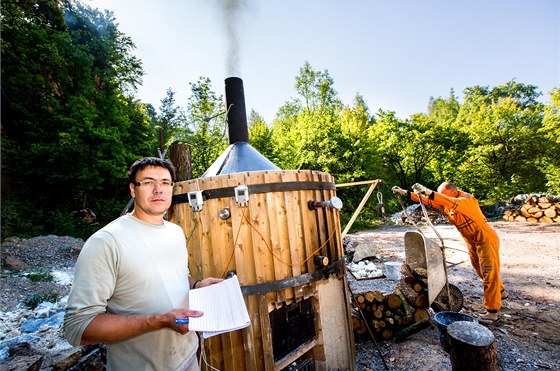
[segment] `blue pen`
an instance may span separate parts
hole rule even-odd
[[[176,324],[188,324],[189,322],[189,318],[177,318],[175,321]]]

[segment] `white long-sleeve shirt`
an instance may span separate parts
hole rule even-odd
[[[188,308],[189,285],[188,256],[184,234],[179,226],[166,221],[161,225],[149,224],[128,214],[117,219],[95,233],[86,241],[76,263],[76,271],[66,310],[64,328],[66,337],[71,344],[79,345],[84,330],[96,316],[105,312],[120,315],[137,315],[154,314],[168,311],[174,308]],[[168,328],[146,333],[124,341],[107,344],[107,370],[170,370],[181,369],[195,354],[198,346],[196,334],[190,332],[183,336]]]

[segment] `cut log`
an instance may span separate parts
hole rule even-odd
[[[398,331],[398,332],[395,336],[395,341],[397,342],[401,341],[425,328],[429,327],[431,324],[429,319],[423,321],[415,323]]]
[[[453,371],[478,370],[490,371],[499,370],[497,348],[495,339],[493,333],[487,328],[477,323],[464,321],[457,321],[450,324],[447,328],[447,335],[450,347],[450,357]]]
[[[531,214],[529,212],[530,207],[531,209],[531,205],[525,204],[521,207],[520,211],[522,216],[526,218],[531,217]]]
[[[384,296],[382,292],[378,291],[372,291],[374,300],[375,301],[379,303],[382,303],[384,299]]]
[[[548,202],[539,202],[538,205],[541,209],[546,209],[552,206],[552,203]]]
[[[418,267],[413,270],[414,277],[426,279],[428,276],[428,274],[427,269]]]
[[[558,215],[558,213],[555,207],[550,207],[545,210],[544,211],[544,215],[548,217],[553,219],[554,218]]]
[[[412,305],[414,305],[415,301],[419,294],[418,292],[417,292],[403,281],[400,281],[397,285],[397,289],[403,294],[406,299],[406,301]]]
[[[538,223],[539,221],[540,220],[535,217],[530,217],[526,219],[526,222],[534,223]]]
[[[401,307],[402,305],[402,301],[398,294],[394,293],[392,293],[386,296],[386,301],[389,308],[393,309],[397,309]]]
[[[425,291],[424,290],[424,289],[423,285],[419,282],[415,282],[412,286],[414,290],[414,291],[419,292]]]
[[[531,213],[530,219],[531,217],[533,218],[537,218],[537,219],[544,215],[544,212],[543,211],[539,209],[541,211],[536,212],[532,214]]]
[[[543,217],[539,218],[539,222],[542,223],[552,223],[554,222],[552,218],[545,216],[541,216]]]
[[[403,276],[404,277],[414,277],[414,274],[412,269],[409,264],[406,264],[406,263],[401,266],[401,273]]]
[[[537,213],[542,211],[540,207],[532,207],[527,210],[527,212],[532,215],[533,215]]]
[[[422,308],[416,308],[415,312],[414,313],[414,320],[415,322],[419,322],[430,319],[430,315],[428,311],[426,309]]]
[[[393,336],[393,331],[390,329],[384,329],[382,333],[382,337],[386,340],[388,340],[392,338]]]
[[[428,295],[424,293],[422,293],[417,296],[414,302],[414,306],[417,308],[423,308],[428,307]]]
[[[352,310],[352,321],[353,329],[354,331],[359,333],[363,330],[364,331],[360,333],[363,334],[367,329],[361,317],[361,316],[357,310]]]
[[[405,297],[399,288],[397,288],[396,290],[395,288],[395,293],[401,298],[403,309],[404,307],[404,316],[403,323],[408,321],[409,322],[413,319],[412,314],[410,306]]]

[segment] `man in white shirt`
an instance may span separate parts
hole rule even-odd
[[[66,310],[64,328],[66,338],[73,346],[107,342],[107,370],[199,370],[196,354],[199,341],[195,333],[189,332],[188,324],[175,323],[177,319],[203,316],[202,312],[189,309],[189,290],[210,285],[222,281],[215,278],[196,280],[189,275],[187,246],[183,231],[179,226],[164,220],[164,215],[171,204],[175,167],[168,161],[157,158],[144,158],[135,162],[128,172],[130,193],[134,200],[134,210],[129,214],[120,217],[92,235],[85,243],[76,264],[76,271]]]

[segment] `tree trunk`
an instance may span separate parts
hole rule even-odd
[[[457,371],[475,370],[479,371],[499,371],[497,348],[495,339],[493,333],[487,328],[477,323],[464,321],[457,321],[450,324],[447,328],[447,332],[450,348],[450,354],[452,370]]]
[[[192,179],[191,152],[190,146],[186,144],[176,141],[171,144],[170,149],[170,160],[174,165],[176,169],[176,181],[183,181]]]

